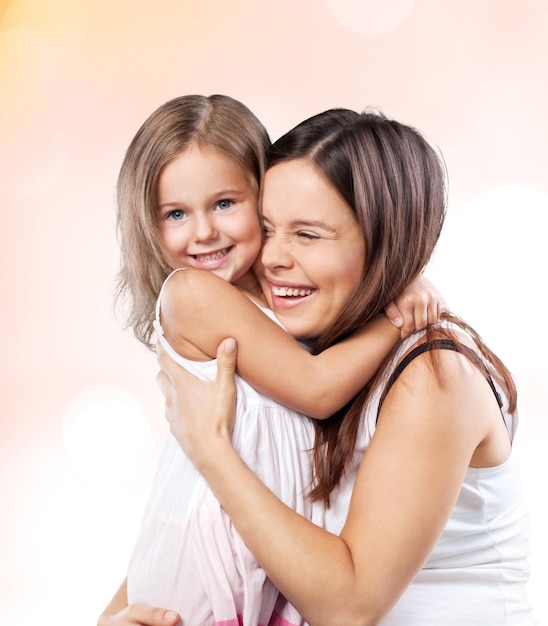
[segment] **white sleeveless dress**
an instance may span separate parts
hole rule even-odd
[[[250,552],[202,478],[170,433],[163,449],[137,541],[130,560],[127,578],[129,604],[138,603],[175,610],[181,615],[183,626],[292,626],[304,623],[298,613],[279,593]],[[306,497],[311,481],[311,452],[314,440],[314,429],[311,419],[295,412],[259,393],[242,379],[237,376],[237,407],[233,435],[233,445],[246,464],[283,502],[308,519],[323,526],[323,506],[312,502]],[[156,307],[156,328],[160,342],[173,359],[201,379],[214,379],[217,367],[216,361],[197,362],[186,359],[175,353],[163,335],[160,319],[161,292]],[[263,308],[264,313],[276,321],[271,311]]]

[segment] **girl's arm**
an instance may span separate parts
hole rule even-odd
[[[110,602],[101,615],[98,622],[98,626],[173,626],[178,623],[179,617],[177,613],[163,609],[138,604],[128,605],[127,596],[127,579],[125,579]]]
[[[223,338],[229,335],[235,337],[239,345],[237,369],[239,374],[261,392],[298,411],[317,418],[327,418],[349,401],[371,378],[400,336],[400,331],[384,317],[380,316],[350,337],[318,355],[311,355],[280,327],[267,317],[244,294],[222,279],[207,271],[191,268],[176,273],[167,281],[162,298],[161,315],[162,327],[169,342],[178,353],[189,358],[196,358],[197,352],[214,359],[217,347]],[[422,290],[418,290],[417,318],[437,311],[439,299],[425,306]],[[414,316],[413,306],[406,309]],[[424,326],[428,319],[423,319]]]
[[[460,354],[440,350],[439,361],[443,374],[443,385],[433,373],[427,357],[423,355],[408,365],[387,396],[380,415],[377,428],[359,469],[346,522],[339,537],[316,526],[287,507],[268,490],[243,463],[232,447],[230,438],[235,396],[233,377],[235,353],[228,353],[221,348],[218,355],[219,371],[216,381],[200,382],[160,351],[159,360],[162,369],[157,380],[166,398],[166,413],[172,432],[205,479],[244,540],[276,586],[313,626],[340,624],[376,624],[392,607],[426,561],[446,524],[459,492],[470,460],[485,461],[475,456],[489,444],[493,424],[501,422],[497,404],[482,374]]]

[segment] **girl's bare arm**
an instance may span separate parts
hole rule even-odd
[[[347,339],[317,355],[310,354],[300,344],[260,311],[258,307],[236,288],[212,273],[191,268],[174,274],[169,280],[164,290],[161,309],[162,325],[167,339],[177,352],[190,358],[195,358],[194,348],[211,358],[215,356],[217,347],[225,336],[235,337],[239,345],[237,369],[240,375],[262,393],[300,412],[320,419],[327,418],[344,405],[369,381],[400,336],[400,331],[385,316],[380,316]],[[416,302],[422,316],[428,308],[419,289]],[[408,302],[406,318],[416,315]]]
[[[386,318],[379,317],[357,334],[318,355],[312,355],[284,330],[270,319],[246,296],[227,282],[209,272],[191,269],[175,273],[167,283],[162,297],[161,316],[162,327],[169,342],[178,353],[194,359],[194,348],[214,359],[218,345],[225,336],[234,336],[239,343],[237,372],[260,392],[300,412],[318,418],[327,418],[353,397],[372,376],[401,334]]]

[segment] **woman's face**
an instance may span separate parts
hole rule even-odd
[[[273,311],[289,333],[301,341],[314,339],[333,323],[359,284],[365,261],[365,246],[362,231],[351,209],[331,184],[327,182],[311,162],[304,159],[296,159],[275,165],[267,171],[264,183],[262,206],[265,234],[263,249],[256,269],[265,295]]]

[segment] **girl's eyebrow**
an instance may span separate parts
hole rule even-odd
[[[237,195],[243,195],[247,192],[246,191],[245,189],[237,188],[232,189],[228,188],[230,189],[223,189],[219,191],[215,191],[212,195],[213,196]]]
[[[244,196],[246,192],[241,189],[221,189],[223,190],[216,191],[211,194],[211,199],[216,199],[223,198],[229,196],[235,196],[239,197]],[[175,201],[167,201],[156,206],[160,209],[161,208],[173,206],[185,206],[185,202]]]

